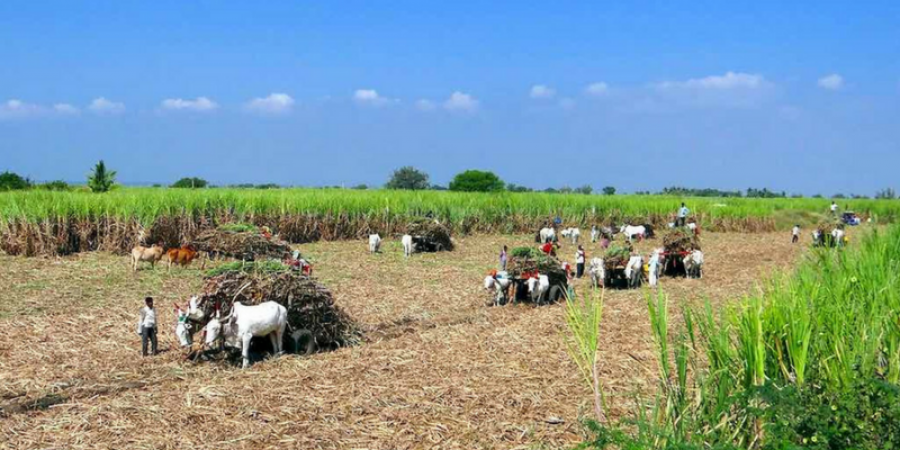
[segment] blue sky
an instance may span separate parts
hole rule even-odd
[[[900,1],[852,2],[606,2],[268,1],[74,1],[6,0],[0,4],[0,166],[40,180],[81,180],[94,161],[104,158],[125,182],[171,182],[182,176],[201,176],[215,183],[266,182],[300,185],[383,184],[393,168],[412,164],[430,173],[434,182],[446,183],[456,172],[470,168],[491,169],[507,181],[539,188],[568,185],[617,186],[621,191],[654,190],[671,185],[733,189],[763,187],[809,194],[862,193],[896,184],[900,146]]]

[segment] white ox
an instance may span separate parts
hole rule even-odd
[[[380,251],[380,247],[382,240],[378,234],[370,234],[369,237],[369,249],[370,253],[377,253]]]
[[[192,343],[192,335],[191,330],[193,326],[189,321],[189,316],[187,312],[178,307],[177,310],[177,317],[178,321],[175,329],[175,333],[181,347],[186,348],[191,347]]]
[[[554,228],[544,227],[539,232],[540,243],[554,242],[557,240]]]
[[[702,268],[704,261],[703,253],[698,250],[694,250],[684,257],[683,262],[688,277],[693,278],[702,278]]]
[[[415,245],[412,236],[407,234],[402,237],[401,241],[403,248],[405,257],[409,257],[413,253],[415,252]]]
[[[589,270],[591,278],[592,286],[596,288],[602,286],[605,279],[605,273],[604,262],[602,258],[596,257],[591,259],[590,266]]]
[[[643,257],[639,255],[635,255],[630,257],[624,271],[629,287],[634,288],[639,287],[642,275],[643,267]]]
[[[549,279],[547,275],[539,275],[539,278],[529,278],[527,282],[528,290],[529,293],[533,302],[539,303],[545,293],[548,293],[550,288]]]
[[[651,253],[648,264],[649,266],[649,283],[651,287],[657,286],[660,273],[664,262],[662,256],[663,251],[664,253],[664,248],[657,248]]]
[[[570,227],[563,230],[561,232],[562,237],[570,239],[573,244],[577,244],[580,237],[580,228],[574,228]]]
[[[508,295],[511,284],[511,280],[501,272],[495,277],[488,275],[484,281],[484,289],[488,291],[492,289],[495,290],[494,306],[505,304],[508,300]]]
[[[252,336],[269,336],[271,340],[273,349],[276,354],[281,354],[284,333],[287,326],[287,310],[284,306],[272,301],[268,301],[255,306],[246,306],[237,301],[233,305],[232,312],[224,318],[214,318],[206,326],[206,338],[205,343],[209,345],[215,342],[221,334],[228,345],[242,350],[243,363],[242,368],[249,367],[249,349]]]
[[[646,227],[642,225],[637,226],[627,225],[622,225],[620,228],[620,232],[625,235],[628,240],[632,241],[636,235],[640,241],[645,237],[646,237],[647,231]]]

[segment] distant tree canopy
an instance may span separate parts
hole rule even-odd
[[[365,184],[360,184],[353,186],[352,189],[357,190],[367,190],[368,188],[369,187]]]
[[[394,171],[390,179],[385,186],[388,189],[422,190],[429,189],[429,175],[411,166],[405,166]]]
[[[879,191],[875,194],[875,199],[893,199],[897,198],[896,191],[892,188],[886,188]]]
[[[37,188],[45,190],[54,191],[66,191],[71,190],[71,186],[67,182],[60,180],[56,180],[50,182],[44,183],[37,186]]]
[[[582,194],[589,195],[593,193],[593,187],[589,185],[584,185],[574,189],[574,192],[577,193]]]
[[[180,179],[171,185],[172,188],[204,188],[208,186],[208,182],[202,178],[194,177],[186,177]]]
[[[506,190],[510,192],[531,192],[534,190],[530,188],[529,187],[517,185],[513,183],[509,183],[506,187]]]
[[[468,170],[456,175],[449,185],[450,191],[475,192],[494,192],[503,191],[505,187],[504,183],[495,173],[488,171],[472,170]]]
[[[786,192],[777,192],[771,191],[765,188],[761,189],[748,188],[746,194],[746,198],[786,198],[787,196]]]
[[[12,172],[6,171],[0,174],[0,191],[22,190],[30,188],[32,184],[30,180]]]
[[[612,186],[607,186],[602,189],[603,196],[604,195],[614,195],[616,192],[616,188]]]
[[[742,195],[741,191],[725,191],[717,189],[704,188],[700,189],[680,187],[667,187],[662,190],[660,194],[683,197],[687,196],[694,197],[741,197]]]
[[[100,160],[95,166],[88,178],[88,186],[92,192],[100,193],[107,192],[113,188],[115,181],[116,172],[107,169],[103,160]]]

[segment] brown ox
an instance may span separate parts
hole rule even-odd
[[[162,247],[154,243],[151,247],[145,247],[138,245],[133,248],[131,252],[133,267],[133,271],[137,271],[138,265],[140,261],[150,262],[151,266],[155,268],[155,263],[161,259],[164,253]]]
[[[182,246],[184,247],[169,249],[167,252],[169,262],[168,267],[169,271],[174,263],[175,264],[184,267],[188,266],[190,263],[200,255],[192,246]]]

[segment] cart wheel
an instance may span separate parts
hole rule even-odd
[[[548,299],[549,303],[555,303],[559,301],[563,296],[563,289],[559,285],[555,285],[550,288]]]

